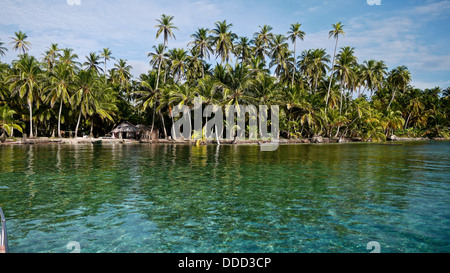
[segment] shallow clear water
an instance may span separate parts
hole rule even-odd
[[[370,252],[366,249],[368,241],[380,242],[381,252],[450,252],[450,142],[415,142],[398,146],[361,143],[317,145],[281,145],[275,152],[260,152],[258,146],[203,146],[138,144],[134,145],[82,145],[0,146],[0,205],[7,216],[10,252],[71,252],[66,247],[69,241],[78,241],[83,252]]]

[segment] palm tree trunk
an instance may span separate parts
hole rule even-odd
[[[342,104],[343,92],[343,81],[341,81],[340,94],[340,111],[339,111],[341,115],[342,108]]]
[[[75,138],[77,138],[77,134],[81,118],[82,110],[81,112],[81,108],[80,111],[77,123],[75,130]]]
[[[296,69],[296,63],[295,65],[296,57],[296,40],[294,43],[294,64],[292,78],[291,86],[295,85],[294,84],[294,80]]]
[[[333,57],[331,73],[329,87],[328,89],[326,102],[325,113],[326,113],[328,105],[328,101],[330,94],[331,86],[333,78],[334,70],[334,66],[336,53],[338,42],[338,37],[336,37],[336,41],[334,53]]]
[[[154,111],[152,119],[151,134],[153,133],[154,124],[156,112],[156,105],[154,108]]]
[[[92,139],[93,135],[94,122],[94,118],[92,116],[91,121],[91,125],[90,136]]]
[[[60,109],[59,107],[58,122],[58,138],[61,138],[61,134],[60,125],[61,115],[63,102],[63,98],[61,96]]]
[[[410,112],[407,119],[405,123],[404,129],[407,129],[407,127],[410,117],[412,113],[413,112]]]
[[[162,111],[158,111],[161,119],[162,120],[164,135],[165,135],[165,139],[167,139],[167,132],[165,126],[164,118],[161,112]]]
[[[389,104],[387,108],[388,111],[394,99],[396,92],[395,88],[393,94],[393,95]]]
[[[33,137],[33,121],[32,123],[33,118],[32,109],[32,103],[29,103],[28,106],[29,106],[30,122],[30,137]]]

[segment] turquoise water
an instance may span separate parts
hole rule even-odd
[[[281,145],[275,152],[260,152],[258,146],[203,146],[138,144],[134,145],[88,145],[0,146],[0,205],[7,216],[10,252],[71,252],[66,246],[71,241],[80,242],[82,252],[191,252],[370,252],[366,247],[370,241],[378,241],[382,252],[450,252],[450,142],[414,142],[397,146],[362,143],[311,145]]]

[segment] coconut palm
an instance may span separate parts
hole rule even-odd
[[[104,76],[106,80],[107,66],[107,62],[114,58],[113,56],[112,58],[112,53],[110,49],[108,48],[103,48],[103,50],[99,52],[101,53],[100,56],[101,57],[104,59]]]
[[[114,64],[114,68],[112,69],[114,72],[115,77],[117,77],[117,82],[118,82],[120,86],[126,86],[130,83],[129,82],[132,77],[131,72],[132,66],[127,64],[127,60],[120,59]]]
[[[0,135],[3,135],[4,132],[10,136],[10,137],[13,136],[13,130],[15,129],[21,132],[23,132],[21,127],[20,122],[18,122],[14,119],[14,115],[18,113],[17,112],[11,109],[8,105],[3,105],[5,106],[0,107]]]
[[[344,25],[340,22],[337,23],[332,25],[333,28],[334,29],[329,32],[329,38],[333,37],[336,41],[333,58],[331,69],[331,73],[330,80],[327,95],[325,113],[328,106],[328,99],[330,94],[332,82],[333,80],[334,68],[336,53],[338,43],[339,35],[344,35],[345,33],[343,30]]]
[[[310,73],[312,77],[314,89],[314,93],[316,93],[319,85],[319,79],[321,79],[326,73],[326,72],[329,68],[327,64],[328,63],[330,62],[330,56],[326,53],[325,49],[316,49],[309,52],[310,56],[306,57],[308,62],[308,65],[311,66],[310,69]]]
[[[60,62],[66,64],[68,68],[72,70],[72,72],[76,72],[81,64],[75,60],[79,59],[78,58],[78,55],[74,53],[73,54],[73,49],[69,48],[67,48],[62,50],[62,53],[59,60]]]
[[[288,44],[287,43],[287,38],[283,35],[275,35],[273,39],[270,52],[270,56],[272,60],[269,65],[269,67],[276,66],[275,73],[279,79],[282,74],[286,78],[289,69],[289,57],[290,53]]]
[[[294,46],[294,63],[296,60],[296,51],[297,39],[299,39],[302,41],[303,41],[305,36],[305,32],[300,29],[301,28],[301,24],[299,23],[293,23],[295,24],[291,24],[290,29],[287,34],[288,34],[288,37],[286,38],[290,39]],[[295,85],[294,84],[294,79],[296,70],[295,65],[292,74],[292,79],[291,86]]]
[[[96,91],[100,88],[100,82],[98,77],[92,73],[83,70],[78,73],[75,79],[75,83],[77,87],[77,89],[71,97],[70,102],[73,108],[79,108],[78,118],[75,130],[75,137],[77,137],[82,114],[86,118],[94,113],[93,110],[92,103],[94,100],[94,95]]]
[[[340,91],[341,95],[340,98],[340,102],[339,113],[342,114],[342,103],[343,91],[345,87],[349,85],[353,81],[356,76],[355,71],[355,67],[358,65],[356,56],[354,56],[354,48],[348,47],[343,47],[337,56],[336,64],[334,69],[336,74],[340,81]]]
[[[5,47],[3,47],[4,43],[0,40],[0,57],[2,57],[6,55],[6,51],[7,51],[9,50]]]
[[[29,51],[30,47],[31,47],[31,43],[25,40],[29,37],[26,34],[21,31],[18,32],[15,32],[15,37],[11,37],[12,41],[13,40],[10,44],[12,44],[14,50],[19,51],[19,55],[24,54]]]
[[[39,66],[39,62],[33,57],[23,53],[18,61],[15,61],[13,65],[16,73],[15,73],[7,78],[10,83],[10,88],[11,96],[16,96],[18,95],[20,99],[25,99],[29,111],[30,137],[33,137],[33,107],[35,104],[39,105],[41,96],[40,92],[41,88],[42,72]]]
[[[194,48],[191,48],[185,60],[186,64],[186,77],[189,83],[193,83],[199,79],[204,77],[205,69],[204,71],[205,65],[204,60],[200,59],[200,55],[198,50]]]
[[[95,53],[96,52],[92,52],[87,56],[86,57],[86,62],[82,63],[84,64],[82,65],[86,67],[86,71],[89,71],[96,74],[96,75],[100,75],[100,72],[103,72],[103,69],[99,66],[104,63],[99,59],[102,58]]]
[[[400,66],[395,68],[391,71],[387,80],[389,85],[392,90],[392,97],[388,106],[387,109],[388,111],[393,101],[397,91],[401,91],[405,92],[407,86],[411,80],[411,74],[407,68],[406,66]]]
[[[231,31],[232,24],[227,24],[226,20],[221,22],[219,21],[215,23],[215,28],[211,30],[212,38],[212,43],[215,49],[215,53],[217,54],[216,58],[220,56],[221,58],[221,63],[226,62],[228,63],[234,50],[233,43],[234,40],[237,39],[237,35]]]
[[[67,64],[61,64],[56,66],[54,72],[50,78],[50,84],[43,90],[46,94],[46,102],[50,103],[50,107],[54,108],[53,107],[55,103],[59,100],[58,125],[58,137],[61,138],[61,130],[60,126],[61,122],[61,116],[63,104],[68,104],[71,94],[73,87],[73,76],[71,73],[70,69],[67,68]]]
[[[194,38],[194,41],[188,43],[188,45],[192,45],[193,46],[193,50],[198,53],[199,58],[203,61],[205,60],[205,56],[208,60],[210,57],[210,53],[214,52],[213,51],[212,46],[212,40],[210,35],[209,34],[210,32],[208,28],[199,28],[195,33],[191,35],[191,38]],[[204,77],[204,69],[202,65],[202,77]]]
[[[168,56],[170,63],[170,70],[172,73],[174,80],[177,84],[180,80],[184,78],[187,69],[188,53],[187,51],[181,48],[179,49],[176,48],[169,51]]]
[[[250,60],[251,54],[251,41],[246,37],[239,37],[238,41],[237,42],[234,46],[234,53],[237,57],[237,60],[240,60],[242,64],[243,63],[246,63],[249,58]]]
[[[173,30],[178,30],[178,28],[171,22],[174,18],[174,16],[173,16],[162,14],[160,19],[155,20],[160,24],[155,25],[156,29],[157,27],[156,39],[158,39],[161,34],[163,35],[164,45],[162,48],[162,52],[164,55],[164,50],[165,50],[168,44],[168,39],[171,38],[176,39],[175,34],[174,36]],[[160,71],[162,62],[159,62],[158,69],[158,75],[156,83],[156,89],[158,89],[159,83]]]
[[[59,52],[62,50],[58,48],[58,44],[52,43],[50,47],[45,52],[44,56],[43,61],[47,63],[47,69],[50,71],[52,71],[54,66],[55,66],[57,59],[59,56]]]
[[[271,45],[272,41],[274,37],[273,33],[271,32],[273,29],[271,26],[267,25],[262,25],[264,26],[259,26],[260,30],[259,31],[254,33],[254,37],[255,45],[258,44],[261,49],[261,54],[263,54],[268,51]],[[265,55],[260,56],[264,59]]]

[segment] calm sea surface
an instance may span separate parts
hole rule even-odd
[[[80,242],[81,252],[294,252],[370,252],[366,245],[371,241],[379,242],[382,252],[450,252],[450,142],[412,142],[401,145],[381,145],[364,143],[311,145],[281,145],[275,152],[261,152],[256,145],[234,146],[205,146],[136,144],[132,145],[115,144],[91,145],[0,146],[0,204],[7,218],[10,252],[70,252],[66,245],[72,241]]]

